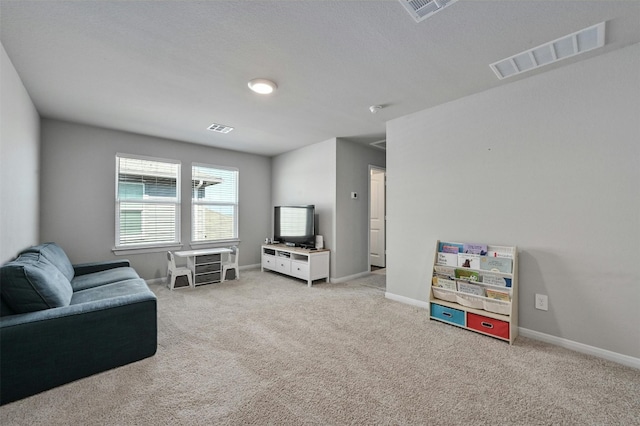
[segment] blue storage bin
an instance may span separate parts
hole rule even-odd
[[[465,327],[465,312],[460,310],[451,308],[434,303],[431,303],[431,317],[435,319],[461,326]]]

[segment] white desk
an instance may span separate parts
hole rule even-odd
[[[221,274],[222,269],[221,260],[222,254],[231,253],[231,249],[227,248],[210,248],[206,249],[202,249],[173,252],[175,256],[187,258],[187,267],[191,270],[194,286],[219,282],[222,280]]]

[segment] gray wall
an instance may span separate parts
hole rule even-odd
[[[0,263],[10,260],[21,250],[38,242],[39,194],[40,119],[39,115],[14,67],[6,53],[4,48],[0,43],[0,109],[1,113],[0,134]]]
[[[640,231],[640,44],[605,54],[389,122],[387,127],[388,217],[388,257],[387,292],[427,302],[436,239],[519,246],[520,326],[529,329],[629,356],[640,357],[640,273],[637,250]],[[549,312],[534,309],[535,292],[549,295]]]
[[[273,205],[301,205],[314,204],[317,217],[317,224],[316,234],[323,235],[325,247],[332,251],[331,258],[330,275],[334,278],[335,270],[335,217],[336,170],[336,139],[334,138],[326,141],[314,144],[273,157],[272,162],[272,189]],[[273,222],[271,218],[270,231],[268,236],[273,236]]]
[[[368,245],[369,223],[369,164],[381,167],[386,167],[386,151],[338,139],[336,156],[337,160],[336,215],[336,246],[340,255],[336,256],[335,277],[346,277],[369,271],[369,254]],[[355,192],[359,195],[357,199],[351,199],[351,192]]]
[[[164,139],[52,120],[42,120],[41,240],[59,242],[74,263],[120,258],[128,258],[144,279],[165,277],[166,273],[166,253],[162,252],[116,256],[112,252],[115,242],[115,156],[117,152],[178,160],[182,161],[182,174],[181,239],[185,249],[190,249],[190,183],[191,163],[195,162],[239,168],[239,206],[240,266],[260,264],[259,245],[270,230],[271,189],[270,185],[271,163],[269,158]]]
[[[319,222],[317,233],[323,235],[325,247],[331,249],[331,279],[340,279],[368,271],[368,204],[369,164],[385,167],[385,152],[372,148],[339,139],[332,139],[311,145],[274,157],[272,177],[273,205],[300,204],[315,204]],[[350,192],[357,192],[359,196],[358,200],[351,200]]]

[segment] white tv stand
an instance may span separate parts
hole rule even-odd
[[[321,249],[313,250],[286,246],[283,244],[271,244],[269,245],[262,245],[261,252],[261,270],[270,270],[298,278],[307,281],[308,286],[311,287],[314,280],[324,279],[329,283],[329,275],[330,253],[329,249]]]

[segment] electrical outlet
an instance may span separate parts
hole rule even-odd
[[[541,310],[548,311],[548,295],[536,294],[535,297],[535,308]]]

